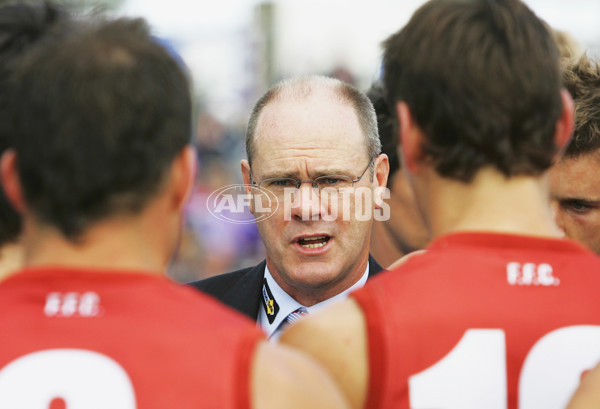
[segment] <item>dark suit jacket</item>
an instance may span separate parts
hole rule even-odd
[[[216,298],[227,305],[246,315],[256,321],[258,317],[262,294],[262,289],[264,273],[266,261],[264,260],[255,266],[189,283],[189,285],[203,292]],[[369,256],[369,279],[384,270],[375,260],[372,256]]]

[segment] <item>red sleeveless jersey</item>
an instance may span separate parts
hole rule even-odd
[[[121,272],[54,267],[24,270],[0,283],[0,408],[63,409],[97,408],[126,409],[142,408],[147,409],[250,408],[250,366],[257,342],[265,338],[252,322],[194,290],[177,285],[166,278],[135,272]]]
[[[433,242],[426,253],[411,258],[396,270],[376,278],[352,295],[364,312],[368,328],[369,384],[366,408],[459,409],[563,409],[578,385],[581,375],[600,361],[600,258],[573,241],[503,234],[460,233],[445,236]]]

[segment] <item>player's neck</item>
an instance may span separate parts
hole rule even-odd
[[[483,231],[518,234],[547,237],[558,237],[562,235],[553,222],[549,201],[549,196],[545,177],[520,176],[507,179],[503,175],[492,169],[482,169],[469,184],[433,176],[427,190],[429,194],[427,200],[431,204],[428,210],[428,218],[434,237],[457,231]]]
[[[375,220],[373,224],[370,243],[370,250],[371,254],[378,263],[385,267],[388,266],[405,255],[405,253],[397,246],[392,234],[386,226],[387,221],[381,221]]]
[[[25,263],[27,267],[47,265],[56,265],[111,270],[127,270],[154,273],[160,274],[164,272],[171,255],[174,239],[169,237],[168,229],[159,229],[159,226],[167,227],[162,221],[146,217],[117,217],[94,224],[76,242],[68,240],[55,228],[26,223],[24,243]]]
[[[4,244],[0,250],[0,281],[11,273],[18,270],[22,267],[23,261],[23,248],[20,241],[16,241],[18,242]]]

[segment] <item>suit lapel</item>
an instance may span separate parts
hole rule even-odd
[[[381,272],[386,271],[369,253],[369,275],[368,279],[369,279],[375,276]]]
[[[260,298],[262,291],[262,284],[266,262],[262,261],[261,263],[245,272],[241,278],[231,288],[223,297],[223,301],[227,304],[256,321],[258,317],[260,302]]]

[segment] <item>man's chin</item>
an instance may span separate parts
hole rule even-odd
[[[300,265],[287,270],[289,279],[297,283],[296,286],[301,286],[317,288],[320,287],[327,286],[339,280],[342,273],[339,269],[339,266],[335,266],[328,262],[312,260],[304,262]]]

